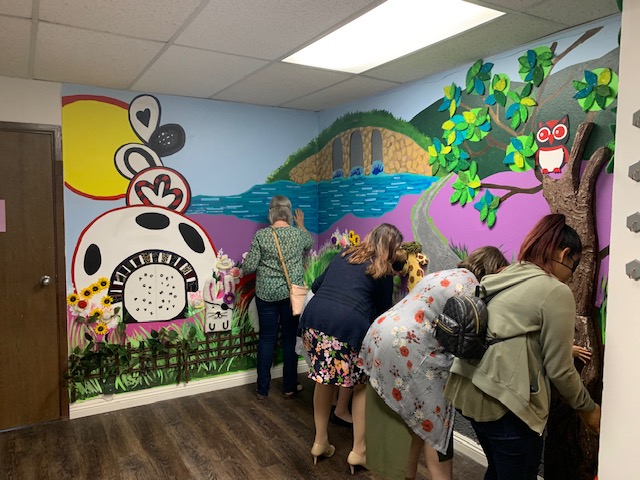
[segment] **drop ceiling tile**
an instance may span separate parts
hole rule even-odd
[[[492,21],[434,45],[365,72],[367,76],[380,79],[404,83],[420,79],[433,74],[447,70],[466,63],[511,49],[558,31],[565,30],[566,26],[546,20],[518,13],[509,13]]]
[[[619,13],[616,0],[567,0],[563,2],[557,1],[549,1],[528,10],[529,14],[543,18],[559,22],[569,26],[575,26],[614,14]]]
[[[226,87],[238,81],[267,64],[267,61],[228,55],[210,51],[178,46],[172,46],[165,51],[133,86],[133,90],[188,96],[202,97],[207,98]]]
[[[516,11],[524,13],[529,9],[542,3],[548,0],[465,0],[465,1],[487,7],[505,11]],[[572,0],[565,0],[568,1]]]
[[[38,30],[34,78],[36,79],[83,84],[111,88],[126,89],[164,45],[162,43],[123,37],[76,28],[46,23],[41,23]]]
[[[385,91],[399,87],[398,83],[390,82],[363,77],[356,77],[346,81],[284,104],[281,107],[318,111],[335,106],[346,104],[365,97],[378,94]]]
[[[214,99],[273,106],[277,106],[302,96],[327,87],[345,80],[353,76],[349,74],[283,63],[274,63],[260,70],[234,85],[213,96]]]
[[[24,0],[0,0],[0,15],[4,15],[17,16],[27,18],[31,18],[32,6],[32,2]]]
[[[152,40],[168,41],[179,29],[200,4],[201,0],[90,0],[40,0],[39,13],[39,18],[45,21],[82,28]]]
[[[379,0],[289,0],[245,1],[211,0],[209,4],[176,40],[176,44],[202,48],[228,53],[272,60],[280,58],[336,26],[341,25],[358,13],[371,8],[383,2]]]
[[[30,42],[31,20],[22,18],[6,17],[0,16],[0,75],[12,77],[27,77],[28,73]]]

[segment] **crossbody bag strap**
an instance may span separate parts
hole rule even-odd
[[[271,227],[272,231],[279,256],[283,269],[283,270],[289,290],[291,291],[292,287],[291,288],[291,283],[286,266],[284,260],[279,242],[278,237],[275,231],[275,228]]]
[[[480,284],[476,286],[476,295],[483,300],[486,304],[498,294],[513,287],[525,282],[530,279],[536,277],[530,277],[516,284],[515,284],[500,292],[495,293],[491,295],[487,295],[486,288]],[[518,334],[507,337],[497,337],[490,340],[486,342],[486,347],[511,339],[523,336],[528,336],[529,332],[524,332],[519,334]]]

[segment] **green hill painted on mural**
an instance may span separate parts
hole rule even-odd
[[[350,112],[336,119],[330,126],[326,128],[315,138],[310,141],[307,145],[290,155],[283,165],[273,172],[267,179],[267,183],[283,180],[289,180],[290,171],[300,163],[321,150],[334,138],[341,133],[351,129],[365,127],[376,127],[391,130],[406,135],[426,150],[431,143],[430,138],[424,135],[411,123],[393,116],[390,112],[383,110],[372,110],[365,112]]]

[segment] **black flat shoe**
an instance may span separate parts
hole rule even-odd
[[[330,421],[335,424],[340,426],[347,427],[351,428],[354,424],[345,420],[339,417],[332,412],[330,417]]]

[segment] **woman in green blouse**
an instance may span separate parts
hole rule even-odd
[[[291,202],[287,197],[278,195],[271,199],[268,218],[271,226],[257,231],[253,239],[251,247],[243,265],[244,273],[256,273],[256,303],[259,319],[259,337],[257,357],[257,399],[264,399],[268,394],[270,385],[272,361],[279,327],[281,332],[283,355],[283,388],[285,396],[290,397],[297,391],[297,355],[295,351],[298,317],[292,315],[289,297],[289,289],[275,241],[274,235],[277,235],[285,264],[292,284],[303,285],[303,254],[313,246],[313,239],[304,226],[304,213],[298,208],[293,216]],[[291,225],[293,219],[297,227]]]

